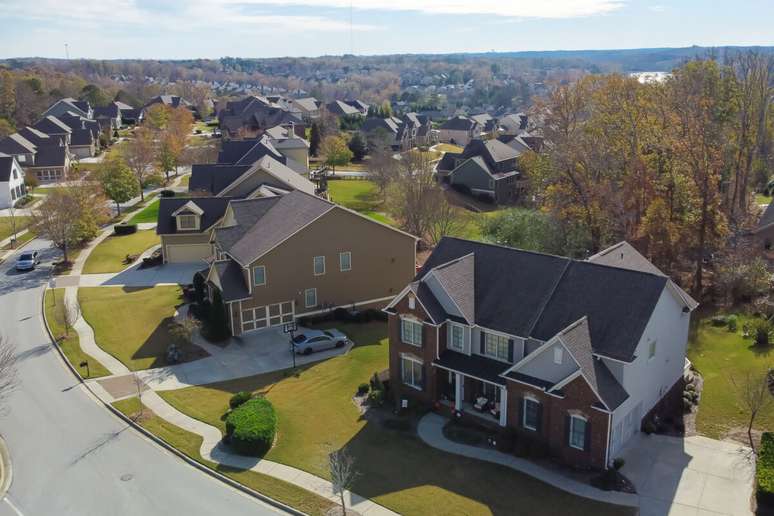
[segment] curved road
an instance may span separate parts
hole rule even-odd
[[[56,254],[45,241],[35,240],[24,249],[40,249],[44,263],[37,271],[19,274],[12,268],[15,256],[0,265],[0,331],[16,344],[20,385],[10,396],[6,409],[0,417],[0,432],[7,442],[13,467],[13,482],[6,497],[0,503],[0,516],[71,515],[210,515],[214,514],[247,515],[277,514],[277,510],[215,480],[145,438],[99,404],[75,379],[51,344],[40,314],[42,285],[47,281],[50,262]]]

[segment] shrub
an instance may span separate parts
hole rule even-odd
[[[757,318],[752,321],[750,326],[751,334],[755,341],[755,345],[758,346],[765,347],[769,345],[772,332],[772,325],[771,321],[764,317],[765,318]]]
[[[657,427],[655,423],[651,420],[649,419],[643,423],[643,431],[647,434],[651,434],[656,432],[657,431]]]
[[[253,395],[249,392],[245,391],[240,391],[232,396],[229,401],[229,405],[232,410],[235,409],[251,399]]]
[[[727,320],[725,316],[722,315],[718,315],[711,318],[711,322],[712,326],[719,327],[725,326],[727,324]]]
[[[727,326],[729,332],[736,332],[738,327],[738,319],[737,315],[733,314],[735,315],[729,315],[726,321]]]
[[[216,289],[213,295],[213,300],[209,309],[203,333],[208,340],[215,342],[220,342],[229,338],[231,334],[228,324],[228,316],[220,291]]]
[[[159,196],[167,198],[175,196],[175,192],[172,190],[166,189],[159,191]]]
[[[262,397],[250,399],[229,413],[226,419],[226,437],[228,442],[237,453],[252,456],[262,456],[271,448],[276,433],[277,419],[274,409],[269,401]]]
[[[759,505],[774,509],[774,433],[765,431],[762,435],[759,453],[757,458],[756,479],[756,497]]]
[[[621,458],[622,457],[618,457],[613,460],[613,469],[617,471],[619,471],[625,464],[625,459]]]
[[[123,235],[127,235],[131,234],[136,233],[137,229],[137,224],[116,224],[114,227],[114,234],[119,236]]]
[[[358,396],[362,396],[368,393],[370,389],[370,385],[367,383],[362,383],[358,386],[357,393]]]
[[[370,404],[374,406],[379,406],[383,405],[385,399],[385,395],[383,390],[378,389],[374,389],[369,393],[368,398]]]

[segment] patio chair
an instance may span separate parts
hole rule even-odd
[[[482,396],[477,398],[474,407],[477,411],[483,412],[487,405],[488,401],[489,400],[485,397]]]
[[[500,404],[499,402],[495,402],[492,406],[489,411],[491,415],[495,417],[499,417],[500,411]]]

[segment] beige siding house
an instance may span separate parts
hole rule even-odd
[[[159,214],[157,232],[160,236],[163,259],[164,263],[187,263],[202,262],[202,267],[206,266],[204,261],[213,254],[210,240],[213,228],[222,219],[231,197],[196,197],[180,198],[161,198],[159,202]]]

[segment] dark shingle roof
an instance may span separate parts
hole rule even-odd
[[[590,333],[596,353],[627,361],[631,360],[636,347],[667,280],[661,276],[488,244],[446,237],[442,239],[417,276],[418,281],[433,268],[470,254],[475,253],[475,321],[480,326],[513,335],[535,338],[546,341],[584,316],[588,317]]]
[[[71,138],[71,146],[86,146],[90,145],[94,143],[93,133],[92,133],[91,129],[86,128],[82,129],[74,129]]]
[[[325,213],[335,208],[335,205],[312,195],[295,190],[282,196],[241,200],[232,202],[231,206],[236,222],[235,226],[215,228],[215,238],[219,246],[242,264],[248,264],[269,251],[290,235],[304,227]]]
[[[472,253],[460,259],[445,265],[440,266],[433,270],[433,274],[450,297],[461,311],[462,315],[467,321],[471,322],[475,321],[475,289],[474,282],[475,258]]]
[[[445,350],[439,358],[433,361],[433,364],[447,369],[461,372],[467,375],[491,382],[502,386],[506,385],[506,380],[500,375],[512,365],[478,355],[468,355],[449,350]]]
[[[244,174],[251,167],[247,165],[231,165],[209,164],[193,164],[188,188],[190,192],[200,192],[204,191],[214,195],[218,194]]]
[[[360,113],[359,109],[343,101],[336,100],[331,102],[326,105],[327,110],[333,114],[339,116],[355,115]]]
[[[56,146],[53,145],[49,146],[45,146],[39,147],[36,153],[34,167],[64,167],[66,160],[66,147],[62,146]]]
[[[221,287],[221,291],[224,303],[248,298],[250,296],[249,289],[246,284],[242,269],[237,263],[232,260],[215,262],[212,266],[218,277]]]
[[[231,198],[227,197],[173,197],[171,198],[160,198],[157,231],[160,235],[177,233],[177,227],[175,219],[172,215],[176,210],[190,201],[203,210],[200,226],[201,230],[209,228],[219,220],[221,219],[225,212]]]
[[[475,121],[467,117],[460,115],[452,118],[443,123],[440,127],[440,129],[453,130],[464,130],[466,131],[472,129],[476,125]]]
[[[18,133],[14,133],[0,140],[0,152],[8,154],[22,154],[35,153],[37,146],[33,143]]]
[[[0,182],[8,182],[10,177],[13,166],[14,158],[0,153]]]
[[[56,117],[49,115],[41,119],[33,125],[34,128],[40,131],[50,135],[71,133],[72,129],[66,124]]]

